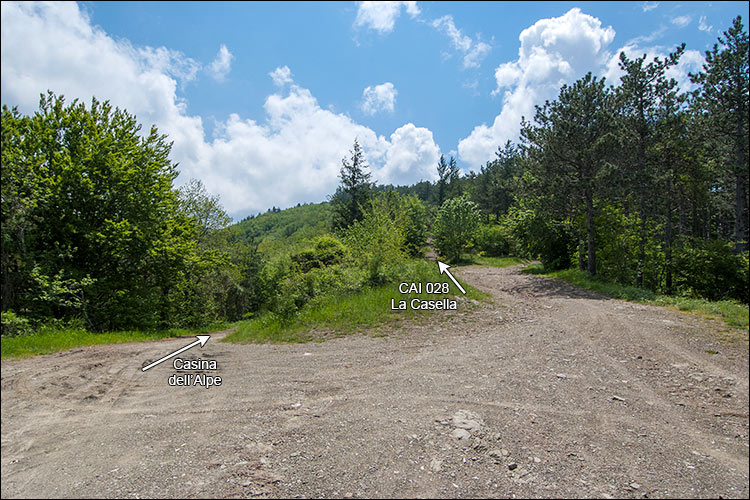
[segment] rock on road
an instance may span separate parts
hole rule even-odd
[[[2,362],[2,497],[512,497],[748,497],[748,341],[719,339],[720,323],[669,310],[609,299],[548,278],[522,274],[517,266],[503,269],[472,267],[454,269],[468,283],[493,294],[493,303],[433,314],[429,318],[319,343],[288,345],[237,345],[219,342],[217,334],[202,348],[187,350],[186,357],[217,360],[221,387],[168,387],[167,379],[174,371],[169,361],[142,373],[141,363],[161,357],[191,341],[184,339],[80,348],[56,354]]]

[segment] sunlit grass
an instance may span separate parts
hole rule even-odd
[[[409,267],[401,281],[408,282],[423,283],[423,293],[401,294],[398,289],[398,283],[393,283],[351,294],[326,295],[309,304],[291,318],[287,319],[268,313],[252,320],[237,323],[235,332],[227,336],[225,340],[229,342],[270,342],[293,343],[324,339],[327,336],[347,335],[378,324],[387,323],[396,324],[400,319],[408,318],[427,317],[433,311],[391,310],[391,301],[422,299],[441,299],[447,295],[425,294],[425,284],[429,282],[450,282],[449,278],[438,273],[437,264],[421,261],[415,261]],[[474,288],[459,280],[467,292],[466,299],[485,300],[489,295]],[[451,283],[451,294],[459,293]],[[466,307],[466,302],[461,302],[458,307]]]
[[[516,257],[491,257],[487,256],[469,255],[460,265],[477,265],[495,267],[501,268],[524,263],[526,260]]]
[[[48,354],[78,347],[102,344],[110,344],[154,340],[175,337],[187,336],[214,331],[226,328],[226,324],[213,324],[205,327],[194,329],[185,329],[177,328],[154,331],[123,331],[96,333],[77,327],[42,326],[35,333],[13,337],[2,337],[0,344],[3,359],[27,357],[40,354]]]

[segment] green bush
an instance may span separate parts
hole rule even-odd
[[[696,238],[682,237],[674,251],[675,287],[679,293],[715,300],[733,298],[748,304],[748,253],[734,254],[732,243],[716,240],[705,240]]]
[[[511,243],[507,235],[504,227],[496,224],[486,224],[479,227],[476,237],[476,248],[486,256],[496,257],[509,255],[511,252]]]
[[[406,259],[406,247],[405,224],[400,211],[400,205],[395,201],[398,197],[397,193],[389,192],[374,199],[361,221],[357,221],[346,230],[345,240],[352,253],[355,265],[368,271],[363,285],[368,286],[375,286],[396,279]]]
[[[464,252],[472,247],[480,221],[480,213],[477,205],[465,196],[445,200],[439,211],[434,224],[434,237],[437,250],[450,262],[455,262],[459,260]]]
[[[8,310],[1,313],[1,333],[3,337],[13,337],[21,335],[28,335],[32,330],[29,320],[21,316],[17,315],[12,311]]]
[[[405,246],[406,251],[410,256],[419,257],[423,255],[427,237],[427,209],[423,203],[416,195],[402,196],[400,209],[405,220],[404,228]]]
[[[342,262],[345,258],[347,254],[347,249],[341,241],[334,237],[329,235],[325,235],[317,238],[312,249],[306,249],[291,255],[292,261],[298,265],[301,272],[305,273],[315,268],[320,268],[333,265]]]
[[[552,270],[566,269],[570,267],[575,244],[575,240],[568,225],[551,220],[545,215],[535,210],[524,208],[513,207],[509,211],[503,221],[507,234],[511,235],[511,245],[516,255],[526,258],[539,258],[544,265],[545,269]]]

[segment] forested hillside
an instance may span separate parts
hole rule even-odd
[[[322,235],[330,231],[331,223],[331,217],[330,204],[325,203],[300,205],[283,210],[273,207],[266,212],[255,216],[249,216],[230,227],[229,231],[241,240],[258,244],[259,248],[271,254],[284,251],[302,243],[306,240]]]
[[[748,302],[748,37],[739,17],[707,55],[702,72],[690,76],[696,89],[688,92],[667,75],[685,50],[682,45],[665,59],[620,57],[621,82],[609,82],[590,74],[567,86],[523,121],[520,143],[499,145],[497,154],[476,172],[462,174],[454,158],[440,157],[434,182],[424,181],[412,186],[374,186],[365,153],[356,141],[342,163],[339,188],[328,201],[250,216],[232,226],[218,199],[208,194],[198,179],[176,188],[177,166],[169,159],[171,143],[154,128],[145,134],[133,116],[104,102],[70,103],[51,92],[41,98],[39,111],[30,117],[3,105],[2,118],[2,304],[4,337],[34,332],[42,325],[78,325],[94,331],[132,329],[156,330],[176,326],[195,327],[215,322],[264,317],[285,324],[329,298],[369,293],[400,280],[424,278],[423,258],[429,237],[438,254],[455,263],[475,254],[540,259],[547,270],[575,268],[591,276],[666,294]]]

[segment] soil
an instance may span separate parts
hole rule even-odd
[[[671,310],[610,299],[549,278],[523,274],[517,266],[503,269],[476,267],[452,269],[469,283],[492,294],[492,303],[459,302],[459,312],[436,313],[421,321],[406,321],[319,343],[284,345],[231,344],[217,341],[228,332],[215,333],[205,347],[193,347],[183,357],[217,360],[219,387],[170,387],[166,381],[175,371],[170,360],[142,373],[141,366],[189,343],[193,338],[79,348],[56,354],[2,362],[2,497],[462,497],[748,497],[748,346],[745,334],[727,334],[723,323]]]

